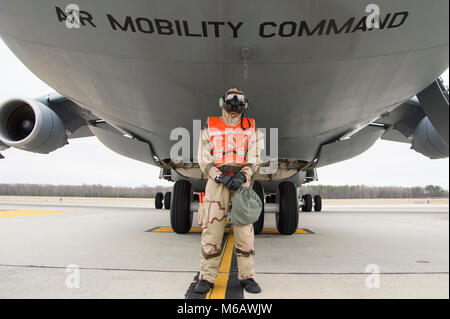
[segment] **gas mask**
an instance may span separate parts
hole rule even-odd
[[[247,100],[245,96],[242,92],[238,91],[228,91],[225,95],[225,96],[220,99],[220,106],[224,108],[226,112],[234,112],[241,113],[248,108],[248,104]]]
[[[244,110],[244,103],[240,102],[237,97],[236,95],[230,100],[225,100],[225,103],[224,107],[227,112],[233,112],[242,113]]]
[[[243,92],[237,89],[229,89],[224,96],[220,98],[219,103],[220,107],[224,108],[225,111],[229,113],[235,112],[241,114],[248,111],[249,104],[247,99]],[[243,121],[245,114],[241,118],[240,125],[243,130],[247,130],[251,126],[248,118],[246,119],[247,123],[246,129],[243,125]]]

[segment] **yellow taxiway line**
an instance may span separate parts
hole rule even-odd
[[[65,213],[65,211],[57,211],[39,210],[12,210],[8,211],[0,211],[0,218],[6,218],[23,216],[38,215],[48,214],[59,213]]]
[[[162,227],[158,227],[150,231],[153,232],[173,232],[172,228],[168,226],[164,226]],[[262,234],[277,234],[279,233],[277,229],[275,228],[264,228],[261,233]],[[312,233],[304,229],[298,228],[295,232],[295,234],[310,234]],[[190,233],[200,233],[202,232],[202,228],[198,227],[192,227],[190,231]],[[231,229],[227,228],[226,228],[224,232],[229,234],[230,230]]]
[[[217,275],[214,287],[210,290],[205,299],[225,299],[225,298],[231,265],[234,243],[234,235],[231,231],[228,236],[224,245],[224,248],[220,257],[220,263],[218,275]]]
[[[234,235],[231,228],[225,228],[224,232],[226,236],[222,252],[219,258],[219,270],[215,282],[214,287],[206,294],[205,299],[226,299],[227,288],[231,270],[234,245]],[[172,228],[168,226],[164,226],[162,227],[156,227],[147,231],[152,232],[173,232]],[[260,234],[279,234],[278,230],[275,228],[264,228]],[[315,234],[307,229],[298,228],[295,232],[295,234]],[[192,227],[189,233],[201,233],[203,228],[197,227]]]

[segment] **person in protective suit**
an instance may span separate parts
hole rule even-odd
[[[233,197],[235,191],[242,187],[250,187],[252,177],[258,169],[260,164],[260,154],[264,147],[264,138],[262,133],[256,128],[254,119],[242,117],[248,106],[248,100],[242,91],[236,88],[230,88],[218,102],[222,110],[222,117],[208,117],[207,126],[201,131],[198,152],[198,160],[202,173],[208,177],[205,192],[205,198],[199,208],[198,217],[198,223],[203,228],[201,242],[201,267],[199,280],[195,287],[195,293],[206,293],[213,287],[219,268],[219,260],[221,253],[221,244],[226,223],[229,204]],[[258,293],[262,290],[254,279],[255,275],[253,256],[254,252],[254,233],[253,224],[242,226],[232,224],[235,241],[234,248],[239,269],[238,278],[243,288],[249,293]]]

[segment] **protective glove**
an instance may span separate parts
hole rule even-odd
[[[214,179],[216,183],[222,183],[226,186],[228,187],[227,184],[231,180],[232,176],[231,175],[223,174],[218,174]]]
[[[227,188],[234,191],[238,190],[247,180],[247,178],[244,173],[240,172],[236,172],[238,173],[235,173],[228,183],[225,184]]]

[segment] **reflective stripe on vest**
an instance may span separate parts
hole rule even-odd
[[[228,164],[236,163],[241,165],[245,164],[246,155],[248,150],[248,145],[251,135],[255,130],[255,123],[254,119],[249,118],[250,125],[250,129],[243,130],[240,123],[234,127],[229,126],[218,117],[208,117],[208,129],[213,156],[217,167]],[[247,120],[245,117],[242,124],[246,128],[248,124]]]

